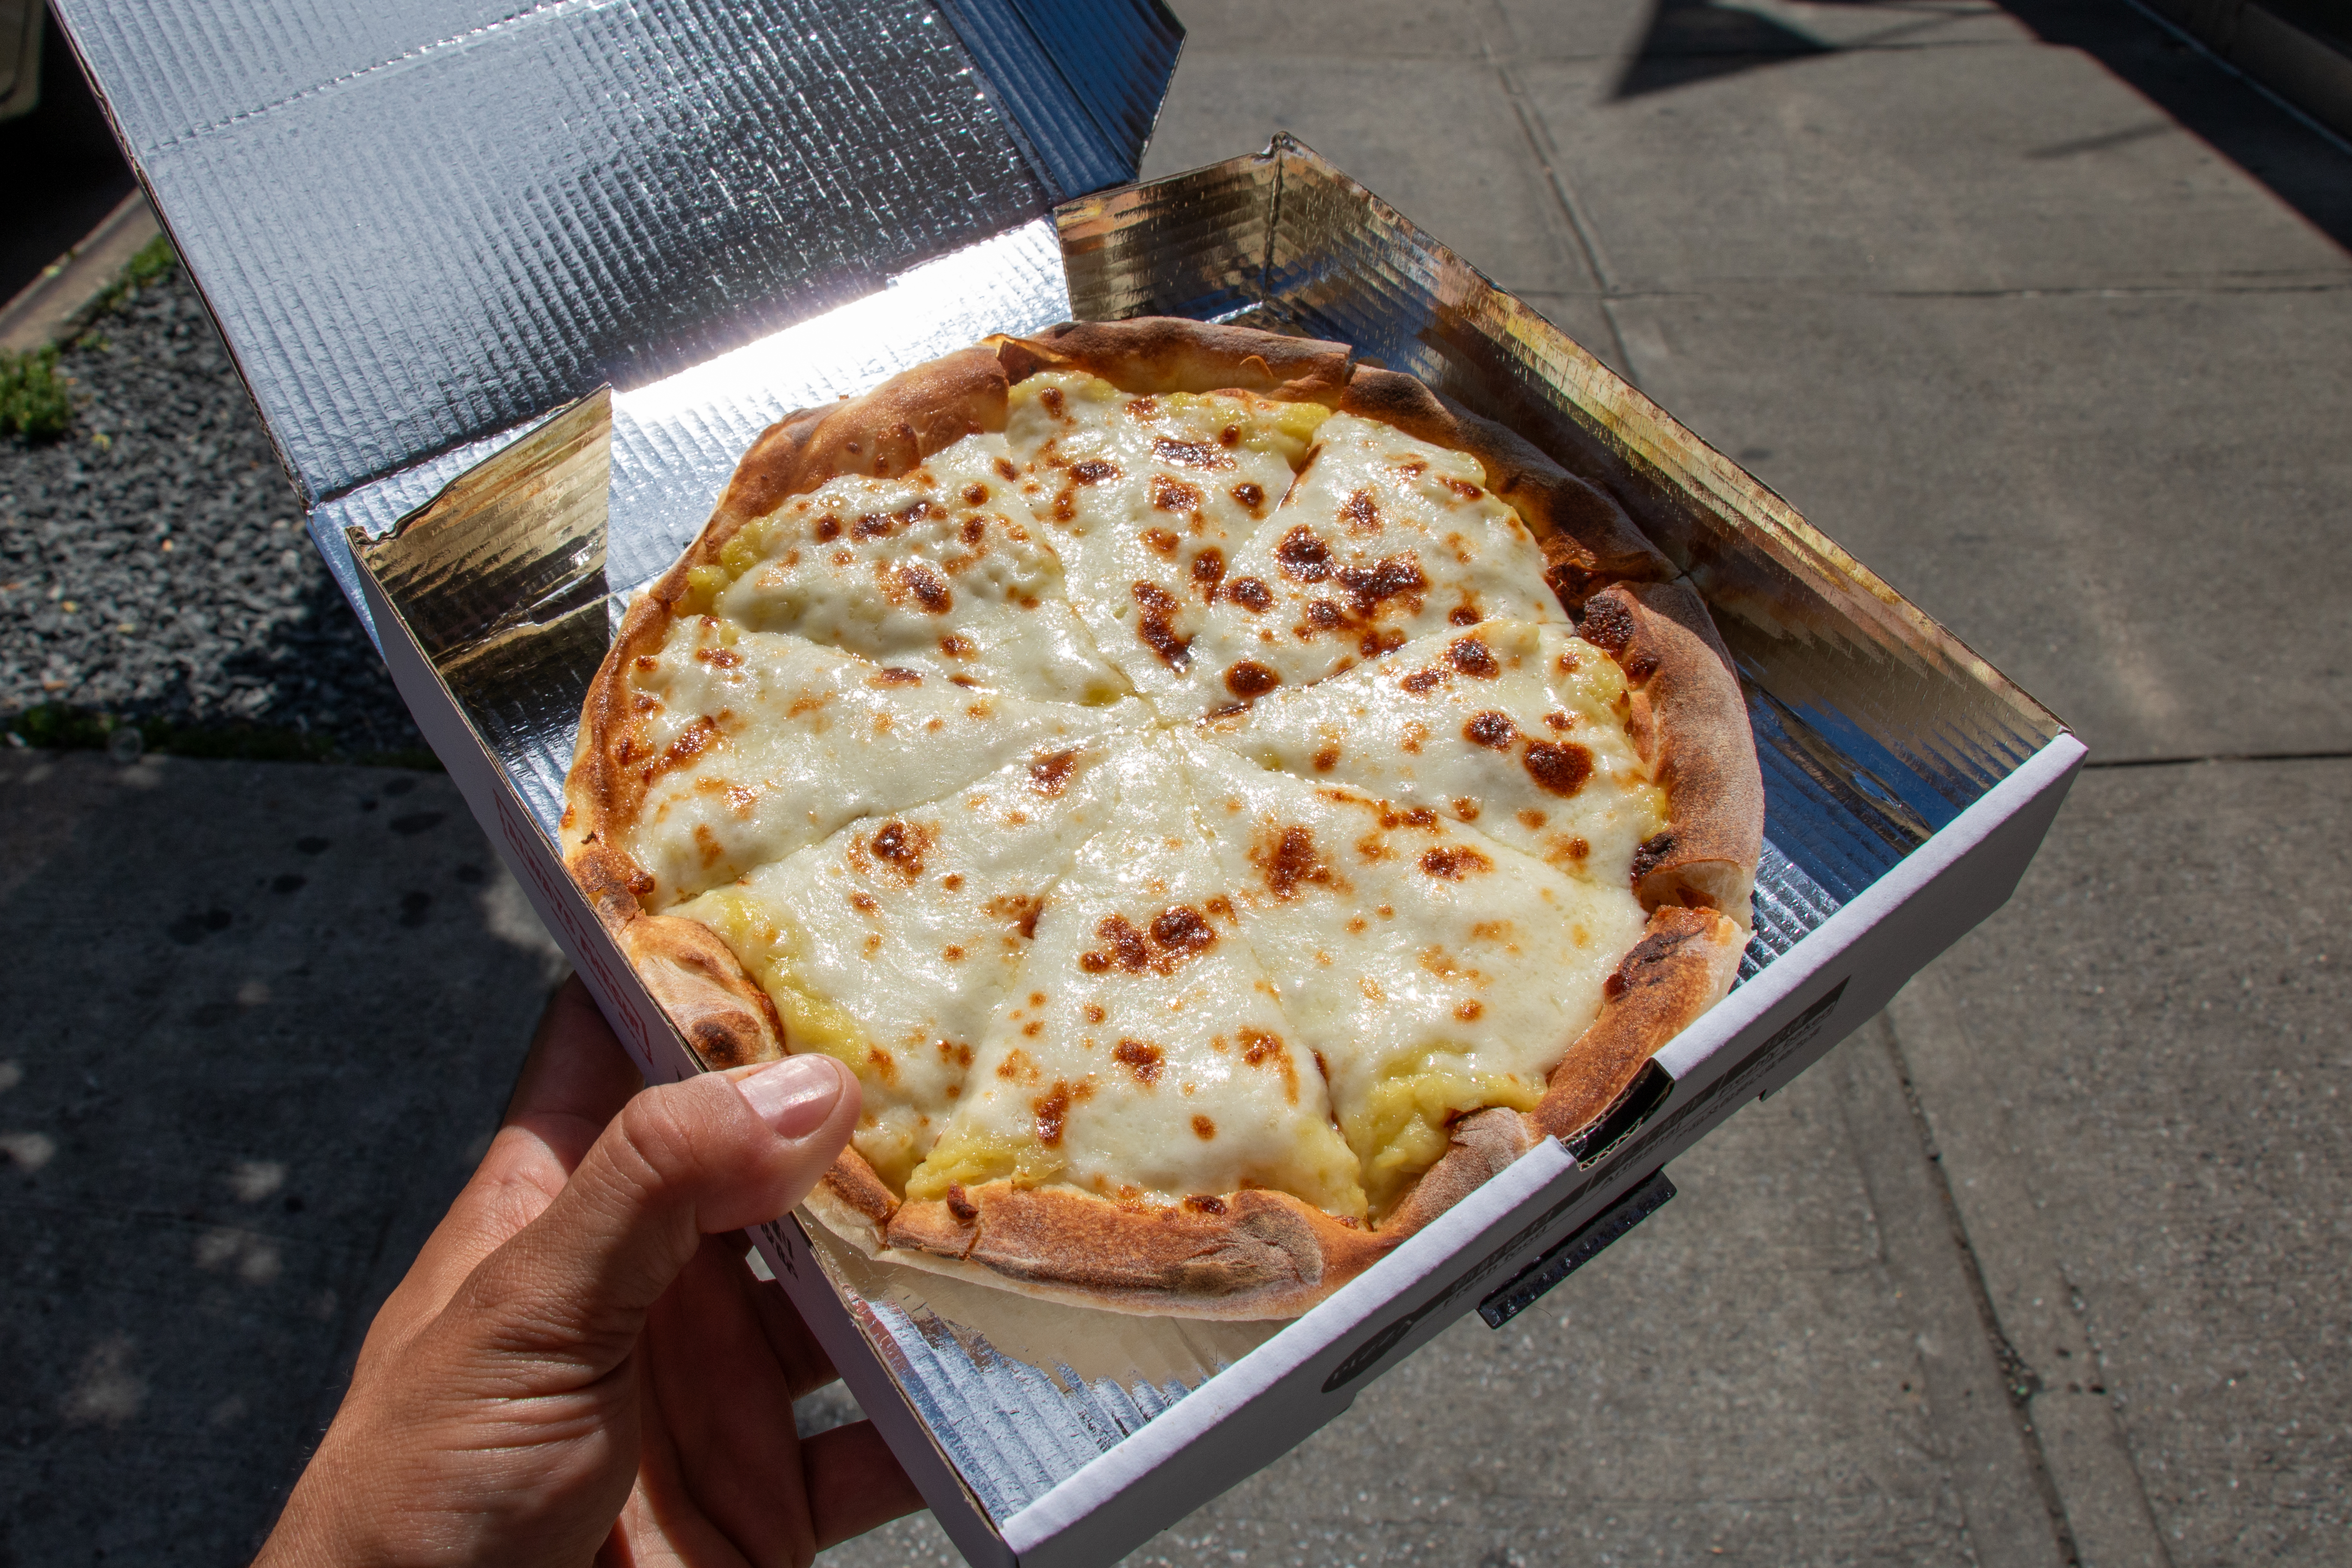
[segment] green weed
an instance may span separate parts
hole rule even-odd
[[[0,351],[0,434],[18,435],[30,439],[50,439],[63,435],[72,424],[72,405],[68,388],[56,368],[58,353],[53,346],[26,353]]]

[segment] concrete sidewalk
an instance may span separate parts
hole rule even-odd
[[[2351,310],[2352,159],[2109,0],[1812,5],[1723,0],[1294,1],[1278,14],[1234,0],[1174,0],[1192,31],[1150,172],[1230,156],[1291,130],[1554,318],[2082,730],[2095,757],[2015,900],[1812,1072],[1676,1163],[1677,1200],[1504,1332],[1460,1324],[1299,1450],[1138,1552],[1137,1563],[2336,1563],[2352,1530],[2352,1131],[2347,931],[2352,896],[2352,444],[2344,440]],[[444,778],[381,771],[0,754],[0,1343],[16,1373],[0,1394],[0,1563],[236,1562],[266,1528],[372,1312],[487,1136],[556,961]],[[836,1568],[955,1560],[934,1525],[918,1519],[828,1553]],[[2196,105],[2194,135],[2148,95]]]

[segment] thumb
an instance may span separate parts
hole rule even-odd
[[[491,1348],[546,1363],[571,1363],[590,1382],[613,1369],[629,1353],[649,1310],[696,1253],[703,1235],[743,1228],[786,1214],[808,1194],[849,1140],[861,1104],[858,1085],[850,1069],[828,1056],[813,1053],[643,1090],[610,1122],[548,1207],[478,1265],[451,1306],[490,1328]]]

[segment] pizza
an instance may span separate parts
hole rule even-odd
[[[771,427],[745,456],[702,535],[628,610],[585,702],[562,826],[567,864],[645,984],[710,1068],[824,1050],[856,1070],[865,1103],[853,1142],[808,1205],[818,1223],[871,1255],[1089,1307],[1235,1320],[1295,1316],[1543,1139],[1574,1135],[1612,1108],[1653,1053],[1728,990],[1747,937],[1763,806],[1742,695],[1702,601],[1609,499],[1517,436],[1331,342],[1151,318],[991,340]]]

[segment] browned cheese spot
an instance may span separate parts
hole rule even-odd
[[[716,721],[709,716],[699,716],[687,725],[662,753],[642,771],[643,782],[649,784],[664,773],[687,765],[705,752],[724,742]]]
[[[1362,533],[1377,531],[1381,524],[1373,499],[1369,490],[1360,489],[1349,495],[1339,508],[1339,514],[1349,531]]]
[[[1079,484],[1089,486],[1118,478],[1121,471],[1114,465],[1102,459],[1087,459],[1072,465],[1068,471],[1073,480]]]
[[[1465,740],[1477,746],[1496,751],[1507,751],[1517,738],[1517,730],[1508,716],[1498,711],[1486,710],[1473,715],[1465,724],[1462,732]]]
[[[1058,419],[1063,416],[1065,405],[1065,395],[1060,388],[1049,386],[1041,391],[1040,402],[1050,416]]]
[[[1153,528],[1144,531],[1140,537],[1141,541],[1146,546],[1165,556],[1174,556],[1180,543],[1179,536],[1166,529]]]
[[[849,895],[849,900],[853,907],[862,913],[872,913],[878,908],[878,902],[870,895],[861,890]]]
[[[1488,647],[1479,638],[1473,637],[1455,638],[1448,647],[1448,660],[1455,669],[1467,676],[1484,679],[1494,679],[1499,675],[1500,667]]]
[[[1023,940],[1034,940],[1036,924],[1045,904],[1041,894],[998,894],[989,900],[983,909],[991,918],[1012,924]]]
[[[693,829],[692,836],[699,849],[700,863],[706,868],[715,865],[724,853],[722,846],[706,825],[697,824]]]
[[[1544,723],[1556,733],[1566,732],[1575,726],[1576,721],[1574,717],[1565,712],[1551,712],[1544,716]]]
[[[1542,810],[1532,808],[1519,810],[1516,816],[1521,825],[1532,831],[1541,829],[1548,823],[1548,816]]]
[[[1213,947],[1218,939],[1213,929],[1196,910],[1180,904],[1152,918],[1148,933],[1118,913],[1104,916],[1095,930],[1104,948],[1080,954],[1080,967],[1089,973],[1101,973],[1116,968],[1129,973],[1153,973],[1166,976],[1186,961]]]
[[[995,1069],[995,1077],[1009,1082],[1035,1082],[1040,1075],[1034,1060],[1016,1047],[1008,1050]]]
[[[1126,1066],[1138,1081],[1146,1086],[1155,1085],[1162,1071],[1164,1052],[1158,1045],[1131,1038],[1121,1038],[1113,1048],[1113,1058]]]
[[[984,520],[979,517],[970,517],[960,525],[959,533],[963,543],[969,547],[979,547],[985,537],[986,526]],[[971,489],[984,491],[982,487],[975,485]]]
[[[902,667],[889,667],[882,669],[868,680],[869,687],[879,688],[915,686],[922,684],[922,676],[919,671]]]
[[[993,460],[992,468],[1002,479],[1011,483],[1018,479],[1018,470],[1008,458],[999,458]]]
[[[896,576],[906,595],[911,596],[926,614],[942,614],[951,607],[953,598],[946,583],[928,566],[919,562],[909,562],[898,566]],[[893,603],[900,601],[893,595]]]
[[[814,536],[821,542],[828,542],[838,538],[843,531],[843,524],[838,517],[829,514],[821,519],[815,526]]]
[[[1417,606],[1419,596],[1427,590],[1427,583],[1416,558],[1409,552],[1383,559],[1368,567],[1345,567],[1339,577],[1354,600],[1354,610],[1359,616],[1371,616],[1391,598],[1408,598]]]
[[[1486,872],[1491,868],[1491,861],[1482,853],[1467,847],[1453,846],[1431,849],[1422,856],[1418,865],[1427,875],[1445,880],[1459,880],[1469,875]]]
[[[1024,1037],[1034,1038],[1041,1035],[1045,1026],[1043,1020],[1033,1020],[1023,1026],[1022,1033]]]
[[[656,658],[647,655],[639,657],[634,661],[636,668],[642,671],[650,671],[658,668],[659,661]]]
[[[1458,498],[1466,501],[1474,501],[1482,498],[1486,492],[1480,487],[1457,479],[1448,478],[1445,481],[1447,487]]]
[[[965,487],[961,493],[961,498],[967,505],[973,507],[983,505],[990,498],[991,492],[984,483],[974,481]]]
[[[1229,494],[1255,518],[1258,516],[1265,500],[1265,490],[1254,482],[1243,481],[1231,488]]]
[[[1155,440],[1153,448],[1155,457],[1163,462],[1204,470],[1231,468],[1234,460],[1215,445],[1206,442],[1187,442],[1162,437]]]
[[[1481,812],[1481,804],[1473,797],[1464,796],[1455,798],[1452,804],[1454,812],[1457,818],[1465,822],[1475,822]]]
[[[933,846],[933,835],[929,827],[895,818],[876,830],[871,842],[871,851],[888,873],[904,885],[910,885],[923,873],[923,858]]]
[[[887,1085],[895,1083],[897,1076],[895,1061],[890,1054],[879,1047],[868,1047],[867,1061],[882,1082]]]
[[[1131,592],[1143,612],[1139,620],[1138,637],[1171,668],[1183,668],[1190,661],[1190,639],[1178,636],[1171,624],[1178,608],[1177,603],[1162,587],[1149,582],[1136,582]]]
[[[975,645],[962,634],[951,633],[941,637],[939,644],[941,653],[947,657],[960,659],[971,658],[977,651]]]
[[[1226,567],[1221,549],[1211,545],[1200,552],[1190,563],[1190,574],[1194,585],[1205,602],[1214,603]]]
[[[1592,754],[1587,748],[1575,742],[1530,742],[1522,759],[1526,770],[1540,788],[1557,796],[1573,796],[1593,772]]]
[[[1303,885],[1321,886],[1335,891],[1344,891],[1344,886],[1319,856],[1309,827],[1295,825],[1260,832],[1248,853],[1274,898],[1286,901],[1295,899]]]
[[[1034,758],[1029,766],[1031,786],[1035,793],[1047,797],[1058,797],[1063,792],[1076,767],[1076,752],[1072,749]]]
[[[1156,419],[1160,414],[1155,397],[1145,395],[1129,400],[1125,410],[1129,416],[1140,420]]]
[[[1205,1142],[1214,1139],[1216,1131],[1214,1123],[1209,1116],[1197,1114],[1191,1119],[1192,1128],[1197,1137]]]
[[[1105,1021],[1107,1015],[1105,1009],[1098,1005],[1087,1004],[1083,1010],[1086,1021],[1090,1024],[1099,1024]]]
[[[1050,1090],[1034,1102],[1038,1142],[1048,1148],[1059,1147],[1066,1117],[1073,1102],[1086,1099],[1090,1087],[1083,1083],[1074,1087],[1062,1080],[1056,1080]]]
[[[1275,553],[1286,576],[1302,583],[1320,582],[1330,576],[1328,546],[1309,528],[1301,523],[1286,533],[1276,546]]]
[[[1465,602],[1455,606],[1448,615],[1449,623],[1457,626],[1468,626],[1477,625],[1484,617],[1474,604]]]
[[[734,668],[743,662],[740,655],[729,648],[698,648],[694,656],[697,659],[720,668]]]
[[[1227,1205],[1221,1197],[1205,1194],[1190,1194],[1184,1198],[1183,1204],[1186,1208],[1209,1215],[1221,1215],[1227,1212]],[[1196,1131],[1200,1122],[1206,1121],[1205,1118],[1195,1117]],[[1211,1133],[1202,1135],[1206,1137],[1214,1135],[1213,1129]]]
[[[959,944],[948,944],[943,950],[943,958],[949,962],[961,962],[965,956],[965,950]]]
[[[1457,1020],[1465,1023],[1475,1022],[1483,1013],[1483,1005],[1475,999],[1466,999],[1454,1006],[1454,1015]]]
[[[1224,591],[1224,597],[1242,605],[1252,613],[1263,613],[1272,607],[1274,601],[1271,590],[1265,583],[1255,576],[1245,576],[1234,580]]]
[[[1151,505],[1157,510],[1172,512],[1192,512],[1199,510],[1202,503],[1202,493],[1198,487],[1165,475],[1154,475],[1151,481],[1150,495]]]
[[[1310,760],[1316,772],[1328,773],[1335,768],[1341,755],[1340,748],[1335,744],[1327,744],[1316,752]]]
[[[1297,1085],[1294,1062],[1278,1037],[1255,1027],[1244,1026],[1236,1032],[1242,1046],[1244,1062],[1252,1067],[1264,1067],[1269,1064],[1284,1077],[1286,1101],[1295,1105],[1297,1099]]]
[[[1403,677],[1399,683],[1402,689],[1414,695],[1424,695],[1445,682],[1448,678],[1444,671],[1433,667],[1414,671]]]
[[[942,877],[941,880],[943,889],[951,892],[960,890],[964,882],[964,879],[961,873],[950,872]]]
[[[1274,689],[1281,684],[1281,676],[1271,668],[1255,661],[1244,660],[1232,665],[1224,673],[1223,681],[1228,690],[1239,700],[1251,700]]]

